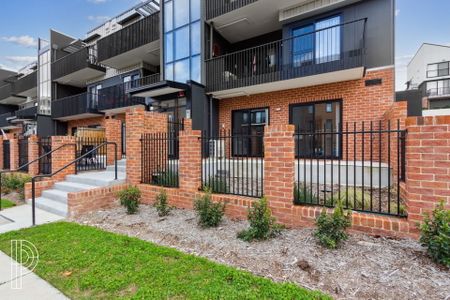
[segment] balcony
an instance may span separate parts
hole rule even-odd
[[[88,93],[82,93],[72,96],[66,97],[52,101],[52,118],[57,120],[64,121],[68,121],[74,119],[78,119],[89,118],[101,115],[97,109],[97,95],[92,94]]]
[[[7,112],[9,113],[0,114],[0,128],[4,130],[13,129],[18,127],[12,124],[7,120],[10,118],[15,117],[15,113],[13,112]]]
[[[450,97],[450,87],[443,87],[441,88],[433,88],[427,89],[427,91],[426,93],[429,98],[441,98]]]
[[[37,108],[38,108],[35,102],[33,102],[27,106],[20,109],[15,112],[16,119],[14,121],[34,120],[36,119],[37,113]]]
[[[142,19],[130,25],[125,27],[120,30],[101,39],[97,42],[98,48],[98,61],[108,66],[119,69],[132,65],[137,64],[143,61],[153,65],[159,65],[160,61],[160,47],[159,43],[160,35],[159,29],[160,23],[160,13],[157,12]]]
[[[26,101],[26,97],[15,95],[14,92],[12,84],[8,84],[1,86],[0,87],[0,103],[2,104],[17,105],[22,103]]]
[[[257,1],[259,0],[208,0],[210,1],[206,1],[206,19],[209,20],[237,9],[241,8]]]
[[[37,71],[35,71],[19,79],[13,83],[13,90],[14,94],[25,97],[30,97],[35,98],[37,95]]]
[[[130,95],[128,91],[129,87],[129,83],[104,88],[99,90],[98,101],[98,110],[103,112],[107,112],[110,114],[114,114],[121,113],[125,112],[128,107],[138,105],[145,105],[145,98],[137,97]]]
[[[365,31],[366,18],[359,20],[325,28],[309,33],[277,41],[206,60],[206,67],[207,92],[217,98],[223,98],[235,96],[261,93],[343,81],[354,80],[362,78],[364,73]]]
[[[98,63],[95,47],[86,47],[67,55],[53,62],[51,68],[53,80],[61,84],[69,85],[79,87],[86,87],[86,82],[92,79],[105,74],[106,70],[105,67]]]

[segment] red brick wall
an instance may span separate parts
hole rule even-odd
[[[50,179],[46,180],[43,180],[35,182],[35,197],[37,198],[41,196],[43,191],[52,188],[55,182],[54,180]],[[29,182],[25,184],[24,191],[24,198],[27,199],[31,199],[32,197],[32,186],[31,182]]]
[[[408,214],[408,218],[412,226],[423,219],[423,214],[432,210],[439,201],[443,201],[448,209],[450,209],[450,116],[444,116],[442,117],[429,117],[407,118],[406,125],[408,130],[407,143],[406,184],[406,202]]]
[[[19,150],[18,139],[16,138],[12,139],[9,139],[10,143],[10,168],[11,170],[15,170],[18,169],[19,165],[19,160],[18,162],[19,154]]]
[[[31,162],[39,157],[39,146],[38,141],[39,143],[39,138],[35,135],[31,135],[28,139],[28,162]],[[28,167],[28,172],[30,176],[34,176],[39,174],[39,161],[35,161],[37,162],[31,163]]]
[[[115,156],[119,160],[121,159],[122,147],[122,139],[121,135],[122,121],[117,119],[108,118],[104,121],[105,131],[105,135],[108,142],[115,142],[117,146],[117,152],[115,152],[115,145],[107,145],[107,152],[108,156],[107,159],[107,164],[111,166],[114,162]]]
[[[56,149],[63,145],[68,145],[52,153],[52,173],[53,173],[65,166],[71,162],[75,159],[75,146],[70,144],[75,144],[75,137],[71,136],[52,136],[52,150]],[[66,175],[75,174],[75,164],[72,165],[52,177],[53,180],[58,181],[64,180]]]
[[[99,125],[104,128],[105,117],[101,116],[99,117],[90,118],[73,120],[67,122],[68,126],[68,133],[69,135],[73,135],[73,128],[87,127],[90,126],[95,125]]]

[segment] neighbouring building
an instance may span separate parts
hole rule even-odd
[[[417,89],[420,90],[422,97],[423,116],[440,115],[450,115],[450,48],[449,46],[424,43],[419,49],[408,65],[407,70],[407,90]]]

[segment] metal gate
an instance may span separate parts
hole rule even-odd
[[[20,137],[18,140],[18,148],[19,152],[18,159],[18,166],[19,168],[27,164],[28,162],[28,137]],[[28,172],[28,166],[25,167],[20,169],[21,171]]]
[[[39,160],[39,174],[51,174],[52,168],[52,157],[50,153]],[[48,153],[52,150],[51,143],[51,137],[46,137],[44,138],[40,138],[38,143],[39,149],[39,157],[43,156],[44,154]]]
[[[4,140],[3,143],[3,169],[5,170],[9,170],[10,168],[10,141],[8,140]]]
[[[124,122],[122,122],[121,137],[121,142],[122,154],[122,158],[125,159],[126,157],[126,123]]]

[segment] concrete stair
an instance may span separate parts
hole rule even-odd
[[[122,160],[118,162],[118,180],[114,180],[114,166],[108,166],[106,171],[91,171],[74,175],[70,175],[66,176],[65,181],[55,183],[54,187],[51,189],[43,191],[41,197],[36,198],[36,207],[60,216],[66,217],[68,212],[67,201],[67,196],[69,192],[75,192],[84,191],[100,187],[111,186],[125,182],[126,178],[126,160]],[[26,201],[31,204],[31,198]]]

